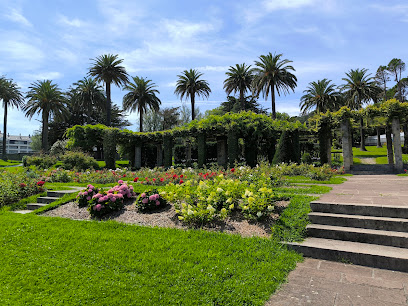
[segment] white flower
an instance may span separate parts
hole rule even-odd
[[[262,216],[262,212],[259,211],[257,214],[258,218]]]

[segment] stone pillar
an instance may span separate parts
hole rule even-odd
[[[238,139],[237,133],[233,130],[232,129],[228,131],[228,136],[227,140],[228,144],[228,153],[229,165],[230,167],[234,167],[235,162],[239,161],[238,160],[239,153],[238,150],[239,150]]]
[[[204,166],[206,162],[206,135],[205,131],[200,133],[197,136],[198,155],[198,167],[200,167],[200,168]]]
[[[394,146],[394,150],[395,168],[398,172],[403,172],[402,150],[401,144],[400,131],[400,122],[398,118],[393,118],[392,121],[393,142]]]
[[[141,147],[142,146],[139,145],[135,146],[135,168],[140,169],[142,165],[142,152]]]
[[[350,135],[350,123],[348,119],[346,119],[341,121],[342,142],[343,160],[343,166],[345,171],[350,171],[353,159],[352,148],[352,141]]]
[[[331,165],[332,163],[332,158],[331,153],[332,145],[331,132],[329,136],[327,139],[327,146],[326,144],[327,152],[327,156],[328,164]]]
[[[394,156],[393,149],[392,138],[391,133],[392,135],[391,128],[387,123],[386,129],[385,127],[386,135],[386,140],[387,152],[388,164],[390,165],[394,165],[394,161],[393,154]]]
[[[172,166],[173,158],[173,140],[171,136],[166,135],[166,136],[163,137],[164,157],[164,166],[166,167],[170,167]]]
[[[186,166],[190,167],[192,164],[192,151],[190,139],[187,139],[186,142],[186,156],[185,154],[186,158]]]
[[[225,167],[227,166],[227,142],[225,138],[224,137],[222,138],[217,138],[217,164]]]
[[[163,155],[162,144],[158,144],[156,147],[157,153],[157,159],[156,166],[159,167],[163,166]]]

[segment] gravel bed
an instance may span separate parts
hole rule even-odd
[[[113,220],[120,222],[144,226],[159,227],[166,227],[184,229],[192,228],[182,224],[179,220],[174,209],[173,205],[169,205],[161,210],[153,213],[139,213],[133,203],[129,203],[120,211],[105,217],[101,220]],[[244,237],[258,236],[259,237],[269,237],[271,232],[271,227],[275,221],[279,218],[279,214],[272,214],[265,220],[261,222],[249,222],[236,214],[223,221],[215,222],[204,227],[205,230],[229,233],[234,234],[238,234]],[[42,216],[60,217],[78,220],[92,220],[87,208],[79,208],[75,202],[70,202],[54,209],[43,213]],[[288,201],[275,202],[276,211],[281,212],[287,206]]]

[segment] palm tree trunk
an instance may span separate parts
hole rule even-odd
[[[272,83],[271,86],[271,92],[272,108],[272,119],[276,119],[276,111],[275,102],[275,98],[274,83]]]
[[[110,82],[106,82],[106,88],[107,102],[106,109],[107,113],[106,124],[107,126],[111,126],[111,86]]]
[[[46,152],[48,151],[48,124],[49,116],[48,112],[47,112],[43,110],[42,116],[43,124],[42,144],[42,147],[45,153]]]
[[[192,111],[191,109],[192,113],[192,120],[195,120],[195,94],[192,92],[190,93],[191,97],[191,105]]]
[[[143,109],[139,110],[140,119],[139,120],[139,131],[142,132],[143,132],[143,110],[141,110]]]
[[[377,148],[378,148],[382,147],[380,135],[380,127],[376,127],[377,137]]]
[[[364,121],[363,118],[360,118],[360,150],[363,151],[367,151],[365,145],[364,125]]]
[[[240,96],[241,108],[244,112],[245,110],[245,105],[244,94],[243,90],[240,90]]]
[[[7,103],[5,101],[4,104],[4,121],[3,136],[2,153],[2,159],[6,161],[7,161],[6,149],[6,145],[7,137],[6,139],[7,131],[7,111],[8,111],[7,107]]]

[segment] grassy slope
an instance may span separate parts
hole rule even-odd
[[[295,253],[287,250],[272,240],[257,238],[242,238],[238,236],[194,230],[185,231],[174,229],[152,228],[120,224],[115,222],[98,222],[76,221],[59,218],[48,218],[31,215],[20,215],[9,213],[0,213],[0,239],[7,247],[0,248],[2,267],[0,271],[0,304],[26,304],[34,305],[93,304],[120,305],[127,304],[172,305],[176,304],[191,305],[203,304],[234,305],[262,305],[284,280],[287,274],[301,257]]]

